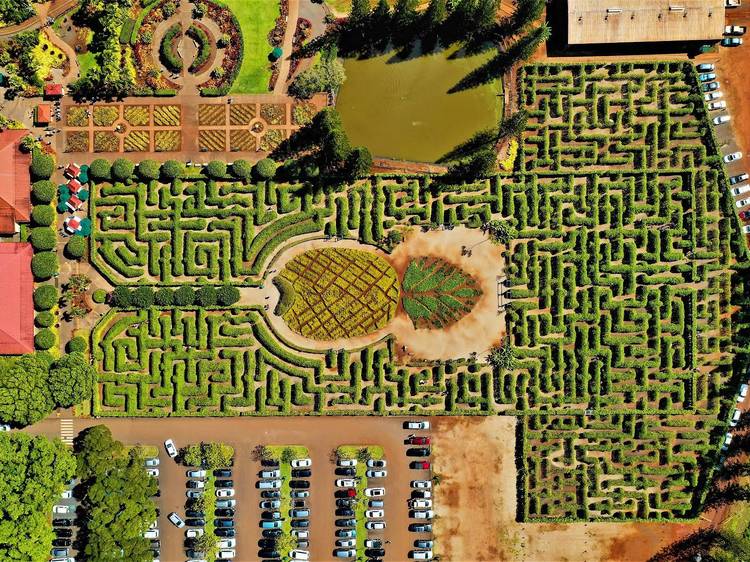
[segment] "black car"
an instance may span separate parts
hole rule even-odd
[[[215,487],[218,488],[232,488],[234,487],[233,482],[233,480],[216,480],[215,483]]]
[[[431,498],[431,493],[430,491],[418,490],[412,490],[411,495],[412,498],[419,499]]]
[[[265,538],[277,538],[281,537],[283,533],[281,529],[266,529],[262,531],[262,536]]]
[[[53,519],[53,524],[54,526],[65,527],[69,527],[73,525],[73,520],[71,519],[62,518],[60,519]]]
[[[347,508],[340,508],[336,509],[335,515],[341,517],[353,517],[355,513],[353,509]]]
[[[280,491],[276,490],[265,490],[261,492],[261,497],[267,499],[279,499],[281,496]]]
[[[351,467],[338,467],[335,471],[336,475],[343,476],[355,476],[356,474],[356,469]]]
[[[260,539],[258,542],[258,546],[261,548],[269,548],[273,549],[275,548],[277,544],[277,540],[273,539]]]
[[[59,547],[67,547],[71,546],[72,542],[69,538],[58,538],[52,540],[52,546]]]
[[[265,467],[278,467],[280,462],[276,459],[264,459],[262,460],[261,461],[261,465]]]
[[[369,557],[381,557],[385,555],[385,550],[381,548],[371,548],[365,550],[365,555]]]
[[[293,519],[291,522],[291,527],[296,528],[305,528],[309,527],[309,520],[307,519]]]
[[[263,511],[261,514],[261,518],[265,520],[279,520],[282,518],[281,517],[274,515],[281,513],[277,511]]]
[[[307,503],[303,500],[293,500],[291,503],[291,507],[294,508],[305,508]]]
[[[355,527],[356,525],[356,520],[346,518],[348,519],[337,519],[334,524],[338,527]]]
[[[206,524],[204,519],[187,519],[185,520],[186,526],[193,527],[205,527],[205,523]]]
[[[280,558],[280,553],[277,551],[273,549],[261,549],[258,553],[260,557],[267,558]]]
[[[432,524],[413,523],[409,525],[408,530],[411,532],[432,532]]]
[[[190,480],[186,482],[186,487],[190,489],[203,489],[203,482],[201,481],[194,480]]]
[[[428,457],[431,453],[429,448],[408,448],[406,455],[412,457]]]
[[[223,478],[231,478],[232,476],[232,471],[229,469],[217,469],[213,471],[213,475],[214,477]]]
[[[219,519],[215,520],[215,526],[218,528],[233,528],[234,526],[234,520],[232,519]]]
[[[214,535],[218,537],[226,538],[230,538],[235,537],[237,531],[233,528],[224,529],[222,528],[215,528],[214,531]]]
[[[235,510],[231,508],[218,508],[220,509],[215,509],[215,513],[214,511],[215,516],[220,517],[234,517],[235,513]]]
[[[156,539],[154,539],[150,541],[150,547],[153,549],[160,549],[160,540]]]
[[[310,469],[293,469],[291,472],[291,476],[294,478],[307,478],[311,477],[311,473],[312,474]]]
[[[379,558],[369,558],[365,560],[367,561],[365,562],[383,562],[383,559]]]
[[[55,528],[54,530],[57,536],[57,537],[68,538],[72,537],[73,536],[73,532],[71,529],[67,528]]]
[[[205,512],[196,510],[188,509],[185,513],[186,517],[191,518],[196,518],[200,519],[205,517]]]
[[[336,500],[336,506],[339,507],[351,507],[353,503],[354,502],[350,499],[341,498]]]
[[[204,552],[200,550],[188,549],[186,553],[189,557],[194,559],[199,558],[204,558],[202,557],[206,555]]]
[[[290,488],[297,489],[308,489],[310,486],[310,482],[306,480],[293,480],[289,483]]]

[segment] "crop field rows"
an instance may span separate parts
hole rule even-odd
[[[229,339],[204,336],[207,343],[180,350],[182,334],[206,333],[205,321],[181,322],[174,349],[193,359],[164,368],[164,354],[173,353],[161,333],[173,324],[130,311],[104,318],[92,337],[104,384],[97,411],[103,415],[169,415],[309,413],[322,414],[390,412],[395,413],[512,414],[520,417],[518,456],[521,517],[526,520],[612,519],[665,519],[695,516],[709,468],[716,459],[726,408],[724,383],[732,376],[732,300],[738,292],[728,266],[745,250],[720,164],[701,98],[690,93],[696,79],[688,62],[648,65],[607,65],[528,66],[521,71],[519,88],[530,119],[521,145],[521,171],[466,185],[433,187],[431,178],[374,178],[327,193],[302,193],[301,186],[269,183],[252,185],[185,179],[167,187],[137,185],[94,186],[92,214],[96,226],[91,248],[94,264],[115,284],[142,282],[172,285],[199,279],[214,284],[257,285],[269,259],[296,237],[329,235],[379,244],[391,229],[460,225],[477,228],[490,219],[513,220],[518,232],[506,254],[507,296],[506,322],[517,365],[511,370],[495,370],[481,361],[420,366],[397,363],[389,339],[352,354],[333,350],[324,355],[295,349],[270,332],[261,310],[204,313],[234,320],[215,333],[239,338],[243,321],[254,334],[242,361],[223,347]],[[257,372],[262,357],[271,368]],[[183,313],[165,310],[162,319]]]

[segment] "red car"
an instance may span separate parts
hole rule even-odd
[[[430,462],[426,461],[414,461],[410,464],[412,469],[423,470],[429,470],[430,468]]]
[[[429,445],[430,443],[430,438],[428,437],[413,437],[409,438],[409,444],[414,445]]]
[[[740,219],[743,220],[750,220],[750,211],[742,211],[738,213]]]

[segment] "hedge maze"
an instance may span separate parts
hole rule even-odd
[[[719,448],[729,404],[727,382],[732,376],[733,300],[739,289],[729,266],[746,253],[714,138],[690,63],[529,65],[519,72],[518,93],[529,118],[514,173],[464,185],[439,185],[430,177],[379,176],[325,192],[307,192],[302,185],[262,183],[248,185],[188,177],[170,184],[96,185],[92,195],[95,230],[90,254],[95,265],[116,284],[142,282],[164,285],[192,282],[257,286],[273,255],[293,241],[320,236],[355,238],[366,244],[383,245],[390,230],[462,225],[475,228],[494,218],[512,221],[518,232],[506,252],[506,328],[517,363],[511,370],[493,369],[482,360],[405,366],[397,362],[390,337],[359,351],[331,350],[324,354],[294,348],[271,331],[262,307],[225,310],[112,311],[91,335],[101,375],[97,414],[126,416],[420,413],[518,415],[519,518],[538,521],[585,519],[671,519],[696,516]]]

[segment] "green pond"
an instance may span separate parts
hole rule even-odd
[[[336,103],[352,145],[365,145],[375,156],[414,161],[432,162],[478,131],[495,125],[502,114],[502,84],[499,80],[484,86],[452,94],[447,93],[458,81],[490,58],[491,53],[468,57],[449,58],[456,48],[401,61],[391,53],[368,59],[345,59],[344,63],[347,77]]]

